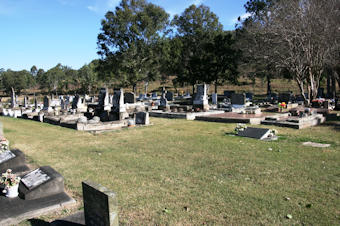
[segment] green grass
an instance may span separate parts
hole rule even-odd
[[[110,188],[118,194],[120,224],[145,225],[199,225],[203,224],[226,225],[292,225],[296,224],[315,225],[340,225],[340,132],[331,126],[322,126],[300,130],[276,128],[283,139],[272,142],[267,142],[227,135],[234,130],[235,124],[230,124],[150,118],[154,126],[127,129],[95,135],[47,124],[25,120],[0,117],[5,129],[5,136],[10,140],[12,148],[19,148],[27,155],[30,163],[34,166],[50,165],[64,176],[66,189],[79,201],[78,208],[81,208],[81,181],[89,179]],[[303,141],[314,141],[331,144],[330,148],[325,149],[301,146]],[[42,217],[43,221],[49,221],[78,209],[62,211]],[[287,219],[286,214],[291,214],[293,219]],[[27,220],[23,225],[31,225]]]

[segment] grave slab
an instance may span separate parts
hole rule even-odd
[[[12,169],[14,173],[24,172],[29,170],[28,166],[25,163],[25,156],[20,150],[14,149],[16,150],[7,151],[9,152],[0,154],[0,173],[4,173],[7,169]]]
[[[267,138],[271,131],[270,129],[262,128],[258,128],[248,127],[242,131],[239,131],[237,135],[239,136],[253,138],[262,140],[266,138]]]

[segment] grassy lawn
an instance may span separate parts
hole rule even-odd
[[[150,118],[154,126],[128,129],[96,135],[27,120],[0,117],[4,125],[4,133],[11,143],[11,148],[18,148],[27,155],[29,163],[33,166],[50,165],[64,176],[67,191],[78,201],[78,207],[82,207],[81,198],[81,181],[88,179],[106,186],[118,194],[120,224],[147,225],[200,225],[204,224],[225,225],[252,225],[256,224],[275,225],[303,224],[308,225],[335,225],[340,223],[340,131],[331,125],[299,130],[284,128],[276,128],[281,136],[278,141],[266,142],[227,135],[234,130],[235,124],[228,124],[168,119]],[[302,146],[303,141],[330,143],[332,147],[323,149]],[[60,212],[40,218],[46,222],[61,216]],[[61,214],[68,214],[78,209],[64,210]],[[287,219],[286,214],[291,214],[293,219]],[[21,225],[31,225],[28,221]]]

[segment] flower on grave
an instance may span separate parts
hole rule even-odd
[[[237,134],[241,131],[243,131],[247,128],[246,124],[240,123],[238,123],[234,131],[235,131],[236,135]]]
[[[18,184],[19,184],[19,183],[21,179],[20,177],[16,177],[16,175],[12,173],[12,171],[11,169],[7,169],[7,170],[4,174],[3,172],[0,180],[0,183],[5,185],[5,188],[9,188]]]
[[[284,109],[282,108],[286,108],[286,104],[287,103],[283,102],[278,104],[279,106],[279,108]]]
[[[0,137],[0,153],[4,152],[9,150],[9,142],[6,138],[2,137]]]

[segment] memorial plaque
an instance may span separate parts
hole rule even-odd
[[[231,103],[234,105],[245,105],[246,103],[246,97],[244,93],[240,94],[233,93],[231,96]]]
[[[248,127],[242,131],[238,132],[238,136],[253,138],[262,140],[263,139],[267,138],[270,133],[270,130],[268,129],[262,128],[258,128]]]
[[[6,152],[2,152],[0,155],[0,164],[9,160],[16,157],[17,156],[10,151],[4,151]]]
[[[22,182],[29,190],[36,187],[41,184],[42,184],[50,179],[50,177],[39,168],[35,170],[24,176],[21,180]]]

